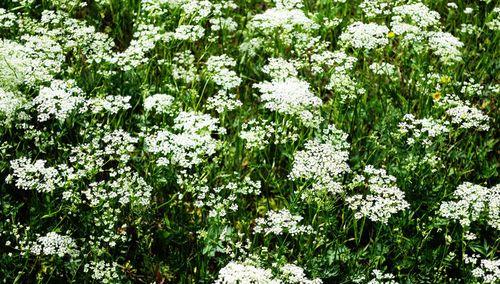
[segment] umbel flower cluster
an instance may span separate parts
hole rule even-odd
[[[453,201],[444,201],[440,206],[439,212],[443,217],[457,221],[463,226],[467,228],[470,227],[472,222],[479,221],[485,221],[490,226],[500,231],[500,187],[499,185],[489,188],[480,185],[476,185],[469,182],[465,182],[457,187],[457,188],[453,193]]]
[[[301,179],[307,179],[312,181],[312,191],[327,191],[334,194],[341,192],[343,188],[339,178],[344,174],[351,171],[347,162],[349,154],[347,138],[347,134],[337,129],[332,125],[328,126],[319,137],[308,141],[304,144],[305,149],[295,153],[292,168],[290,175],[290,179],[297,181]]]
[[[367,194],[357,194],[346,198],[346,202],[351,209],[356,211],[355,218],[359,219],[363,217],[367,217],[373,221],[379,221],[383,223],[387,223],[390,217],[395,214],[408,208],[409,206],[408,202],[404,200],[405,194],[397,186],[395,177],[387,174],[385,169],[377,169],[370,165],[366,166],[361,175],[356,175],[350,187],[356,187],[360,185],[368,190]]]
[[[498,181],[498,130],[500,85],[498,78],[500,11],[499,1],[349,0],[145,0],[123,1],[95,0],[0,0],[0,279],[7,283],[161,283],[271,284],[370,283],[500,283],[500,187]]]

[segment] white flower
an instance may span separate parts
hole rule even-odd
[[[487,131],[489,128],[489,122],[490,118],[482,113],[479,109],[465,105],[459,105],[446,110],[446,112],[451,118],[453,124],[457,124],[461,128],[469,129],[471,128],[475,128],[481,131]]]
[[[130,96],[108,95],[102,98],[91,98],[87,100],[87,104],[90,109],[92,113],[98,113],[106,111],[112,114],[116,114],[121,110],[125,110],[131,108],[131,106],[129,102],[131,98]]]
[[[391,1],[385,0],[363,0],[359,6],[363,11],[368,18],[374,18],[380,15],[386,15],[390,14]]]
[[[153,25],[139,24],[135,33],[134,31],[133,38],[128,47],[125,51],[114,54],[111,61],[119,65],[124,71],[128,71],[133,69],[149,61],[149,59],[146,53],[153,49],[158,41],[164,40],[166,36],[160,32],[160,28]]]
[[[269,63],[262,68],[263,72],[268,75],[274,80],[283,80],[289,77],[297,77],[298,73],[294,64],[294,63],[281,58],[269,58]]]
[[[375,23],[371,23],[365,24],[361,22],[355,22],[347,27],[347,29],[340,35],[340,40],[344,45],[349,46],[360,49],[361,48],[369,50],[385,46],[389,43],[387,36],[389,29],[384,25],[380,25]]]
[[[495,7],[488,18],[490,18],[490,20],[489,20],[485,23],[488,28],[493,31],[499,31],[500,29],[500,5],[499,7]]]
[[[53,117],[58,120],[63,121],[72,113],[77,109],[81,112],[85,111],[84,105],[85,99],[82,90],[76,86],[74,81],[70,80],[67,81],[55,80],[51,82],[50,87],[42,87],[38,95],[33,100],[38,112],[38,120],[41,122],[46,121]]]
[[[183,80],[187,83],[189,83],[197,81],[199,76],[197,73],[198,71],[195,65],[195,58],[190,50],[185,50],[187,51],[175,53],[173,58],[172,69],[172,75],[174,79],[179,80]]]
[[[130,135],[129,133],[122,130],[122,129],[118,129],[111,132],[106,133],[102,138],[102,142],[106,145],[100,150],[103,150],[102,154],[111,156],[116,156],[120,161],[125,162],[129,161],[130,155],[135,149],[135,145],[138,143],[139,139]]]
[[[0,123],[0,125],[5,125],[11,122],[15,117],[17,112],[22,106],[26,104],[25,99],[19,95],[12,92],[6,91],[0,88],[0,115],[2,116],[2,120]]]
[[[489,259],[479,259],[479,255],[474,255],[470,256],[466,255],[464,257],[464,262],[467,264],[472,264],[476,267],[472,271],[473,277],[477,279],[480,283],[491,284],[498,283],[500,280],[500,260],[496,259],[491,260]]]
[[[210,73],[210,77],[214,82],[225,90],[233,89],[240,85],[242,81],[238,76],[235,71],[228,69],[236,66],[236,61],[225,54],[220,56],[212,56],[206,61],[207,69]]]
[[[396,284],[398,283],[394,280],[395,276],[393,274],[389,273],[384,273],[381,271],[377,269],[373,269],[372,273],[374,276],[375,277],[366,284]]]
[[[326,70],[330,70],[332,67],[335,71],[332,76],[336,73],[345,73],[353,69],[354,65],[358,59],[352,56],[348,56],[343,50],[333,52],[326,50],[324,51],[315,53],[311,55],[311,69],[314,74],[322,74]]]
[[[78,253],[76,249],[76,245],[74,241],[71,237],[67,236],[61,235],[55,232],[50,232],[43,236],[39,236],[36,241],[32,242],[28,245],[28,251],[36,255],[45,255],[49,256],[52,255],[56,255],[62,257],[67,254],[74,255]]]
[[[421,28],[425,28],[435,26],[439,24],[440,15],[435,11],[430,10],[429,8],[422,3],[418,2],[419,3],[401,5],[393,8],[393,13],[392,22],[405,22],[409,24],[413,24]]]
[[[282,29],[289,32],[296,28],[300,28],[306,30],[312,30],[317,28],[316,24],[304,14],[304,12],[298,9],[274,8],[270,8],[272,9],[267,9],[264,13],[256,15],[252,18],[249,24],[250,28],[260,30],[266,33],[270,33],[276,29]]]
[[[317,278],[312,280],[308,279],[305,274],[304,269],[296,265],[287,263],[283,266],[280,269],[281,275],[280,279],[281,278],[286,282],[284,283],[297,284],[319,284],[323,283],[322,280]]]
[[[344,102],[351,99],[355,99],[357,94],[362,88],[357,88],[357,84],[354,78],[348,73],[343,71],[341,71],[332,73],[327,86],[325,88],[334,92],[340,96],[340,102]]]
[[[302,8],[303,6],[302,0],[274,0],[275,3],[277,8],[291,9],[298,8]]]
[[[263,233],[266,235],[272,234],[278,236],[285,234],[289,234],[293,236],[301,234],[309,234],[313,233],[313,228],[308,225],[299,225],[299,222],[303,220],[303,217],[299,215],[294,215],[290,213],[288,209],[284,209],[277,211],[267,211],[265,218],[258,218],[255,220],[256,224],[254,228],[254,233]]]
[[[144,109],[147,111],[153,111],[153,110],[158,113],[171,113],[172,111],[171,107],[174,101],[174,97],[171,96],[166,94],[154,94],[154,95],[147,97],[144,101]]]
[[[396,179],[394,176],[388,175],[384,169],[377,169],[370,165],[367,165],[364,170],[364,176],[358,176],[353,183],[356,188],[360,183],[365,185],[368,189],[368,195],[357,194],[346,198],[346,202],[350,208],[356,212],[355,217],[359,219],[365,216],[375,222],[381,222],[386,224],[391,216],[408,208],[409,204],[404,200],[405,194],[396,186]],[[364,183],[366,179],[366,184]]]
[[[302,121],[306,123],[311,121],[311,118],[307,116],[307,113],[311,114],[311,111],[313,111],[322,105],[322,100],[314,95],[309,88],[309,84],[306,82],[293,77],[290,77],[283,80],[277,81],[259,83],[254,85],[262,94],[261,99],[264,103],[264,107],[272,111],[276,111],[279,113],[297,116],[302,119]]]
[[[342,191],[342,186],[338,179],[341,175],[350,171],[349,165],[347,163],[349,153],[347,149],[350,145],[346,142],[347,134],[335,128],[332,124],[328,129],[324,130],[324,134],[315,139],[307,141],[304,147],[305,149],[294,154],[294,159],[292,169],[290,175],[290,180],[308,179],[313,181],[313,190],[326,190],[331,193],[336,194]]]
[[[273,121],[258,121],[253,119],[245,123],[242,124],[242,130],[240,133],[240,138],[245,140],[245,148],[250,149],[255,149],[263,150],[269,143],[280,144],[284,144],[298,139],[297,128],[292,121],[288,121],[283,124],[277,123]]]
[[[372,70],[373,73],[379,75],[384,75],[390,77],[392,77],[396,75],[396,67],[393,65],[389,63],[386,62],[376,63],[377,62],[373,63],[369,66],[370,70]]]
[[[92,261],[89,263],[84,265],[84,273],[89,273],[92,279],[96,280],[102,283],[120,283],[122,279],[121,275],[117,272],[121,270],[116,262],[109,263],[104,261]]]
[[[436,137],[444,134],[449,132],[448,122],[441,123],[440,121],[431,118],[417,119],[411,114],[406,114],[403,119],[403,121],[398,124],[399,128],[399,133],[407,136],[407,144],[412,145],[419,140],[423,145],[428,146],[432,144],[432,139]]]
[[[202,162],[204,157],[212,156],[215,152],[218,145],[218,141],[211,137],[211,133],[224,133],[225,129],[218,127],[218,121],[208,115],[191,112],[181,112],[174,121],[173,131],[161,130],[152,135],[146,136],[145,141],[146,151],[161,155],[156,162],[160,165],[168,165],[171,163],[176,164],[184,168],[189,168]]]
[[[222,113],[226,111],[230,111],[235,109],[241,106],[242,105],[241,101],[238,100],[235,95],[227,92],[227,91],[222,90],[213,96],[212,96],[207,99],[207,109],[215,109],[218,113]]]
[[[174,39],[178,40],[194,42],[200,39],[204,36],[205,31],[203,27],[198,25],[179,25],[176,29],[172,36],[173,36]]]
[[[453,194],[453,201],[444,201],[441,205],[439,211],[440,215],[448,219],[459,221],[462,226],[469,227],[472,222],[483,219],[490,225],[500,231],[500,187],[499,185],[489,188],[467,182],[466,182],[458,186],[458,187]]]
[[[248,264],[244,264],[232,261],[220,270],[217,280],[215,280],[214,284],[250,284],[254,283],[271,284],[278,284],[282,281],[275,280],[270,269],[264,269]]]
[[[12,13],[3,8],[0,8],[0,27],[3,28],[12,28],[16,25],[17,17],[15,13]]]
[[[465,45],[461,42],[451,34],[447,32],[429,32],[428,35],[429,47],[440,59],[444,64],[452,64],[462,59],[460,49]]]
[[[53,167],[45,167],[46,161],[40,159],[33,162],[27,158],[23,157],[9,162],[13,171],[12,177],[15,182],[15,186],[21,189],[28,190],[35,190],[42,193],[50,193],[63,183],[62,177],[57,169]]]
[[[127,167],[116,170],[116,174],[113,174],[109,180],[90,183],[87,189],[81,192],[88,201],[89,206],[94,207],[101,205],[114,200],[123,206],[130,204],[139,208],[147,207],[151,201],[151,197],[152,187],[147,184],[144,179]]]
[[[23,45],[7,39],[0,39],[0,68],[2,71],[0,74],[0,82],[4,89],[13,90],[22,83],[26,83],[33,86],[37,83],[50,81],[55,74],[59,72],[64,58],[61,47],[54,41],[48,37],[42,36],[24,36],[23,39],[27,42]]]

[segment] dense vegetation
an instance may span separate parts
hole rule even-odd
[[[500,186],[498,182],[498,126],[500,7],[495,1],[383,0],[0,0],[0,171],[3,182],[0,191],[0,277],[6,283],[404,283],[500,283]]]

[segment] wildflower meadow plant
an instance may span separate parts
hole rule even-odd
[[[6,283],[204,283],[227,284],[414,283],[500,283],[500,193],[498,159],[500,5],[498,1],[386,0],[94,0],[1,0],[0,5],[0,195],[0,280]]]

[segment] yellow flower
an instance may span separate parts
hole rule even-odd
[[[392,32],[392,31],[388,33],[387,36],[387,37],[392,39],[393,38],[396,36],[394,32]]]
[[[451,77],[446,75],[442,76],[440,79],[440,83],[443,84],[447,84],[451,82]]]
[[[441,92],[438,91],[433,94],[432,95],[433,99],[436,101],[440,100],[441,96]]]

